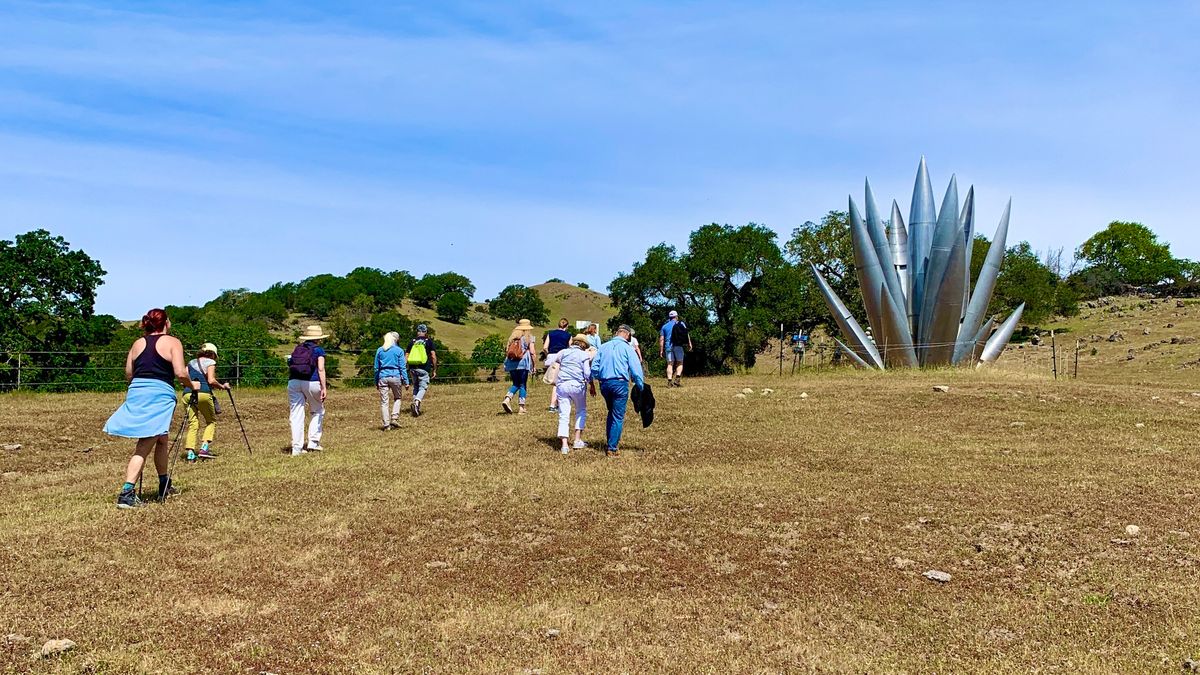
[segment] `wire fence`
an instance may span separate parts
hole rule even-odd
[[[29,351],[0,349],[0,392],[28,390],[49,391],[119,391],[125,388],[125,351]],[[1050,374],[1053,378],[1078,376],[1082,353],[1086,371],[1090,349],[1083,339],[1058,340],[1052,333],[1048,341],[1008,344],[995,367]],[[222,359],[218,361],[218,378],[235,386],[269,386],[286,384],[289,369],[285,355],[274,349],[258,347],[232,347],[221,350]],[[777,356],[771,353],[769,371],[781,376],[831,368],[852,367],[855,362],[833,341],[818,341],[801,348],[785,349],[782,342]],[[334,385],[366,387],[375,383],[373,362],[358,363],[362,354],[374,354],[375,349],[339,350],[328,349],[330,380]],[[504,378],[500,362],[468,360],[438,363],[437,382],[451,384],[500,380]],[[918,351],[956,346],[954,342],[913,344]],[[884,359],[894,346],[876,345]],[[539,361],[535,360],[534,375],[538,372]]]
[[[43,391],[118,391],[126,388],[125,363],[127,352],[99,350],[92,351],[72,350],[48,351],[0,350],[0,391],[38,390]],[[222,350],[217,366],[217,378],[236,387],[281,385],[287,382],[289,370],[287,356],[274,349],[258,347],[229,347]],[[373,360],[362,364],[360,357],[364,354],[375,354],[375,349],[351,350],[327,349],[327,367],[331,384],[346,386],[372,386],[375,381]],[[497,380],[502,376],[499,372],[502,362],[458,361],[438,362],[436,380],[441,383],[461,383]]]

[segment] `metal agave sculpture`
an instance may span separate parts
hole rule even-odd
[[[995,362],[1011,337],[1024,310],[1024,303],[996,328],[995,319],[984,320],[1004,255],[1011,205],[1011,198],[1001,218],[974,288],[970,287],[972,245],[975,234],[975,202],[973,185],[968,191],[960,211],[956,179],[952,175],[940,208],[936,210],[932,188],[924,157],[917,170],[907,229],[896,201],[892,201],[890,227],[882,220],[868,180],[865,189],[865,219],[853,199],[849,198],[849,217],[856,271],[872,336],[868,336],[816,267],[810,264],[827,305],[847,343],[836,342],[862,368],[937,366]]]

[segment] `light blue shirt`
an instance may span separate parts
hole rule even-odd
[[[558,362],[560,369],[557,380],[558,384],[568,383],[585,384],[592,378],[592,356],[588,351],[581,349],[577,346],[572,346],[567,349],[559,352]]]
[[[586,334],[585,336],[589,344],[593,348],[598,350],[602,344],[602,341],[599,335]]]
[[[504,363],[504,368],[505,372],[510,372],[514,370],[532,370],[533,365],[532,350],[532,336],[526,335],[521,337],[521,342],[523,350],[523,355],[521,359],[506,359]]]
[[[377,350],[374,361],[375,377],[377,382],[384,378],[401,378],[405,384],[409,384],[405,352],[399,347],[395,345],[385,350],[381,347]]]
[[[613,338],[601,346],[593,360],[592,369],[593,377],[600,380],[615,379],[631,380],[639,387],[643,386],[644,382],[641,364],[633,347],[624,338]]]

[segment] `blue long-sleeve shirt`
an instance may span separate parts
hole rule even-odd
[[[632,380],[638,388],[644,385],[643,373],[640,362],[635,351],[628,341],[622,338],[614,338],[602,344],[593,360],[592,369],[592,377],[599,380],[616,379]]]
[[[405,352],[399,347],[394,345],[386,350],[381,347],[377,350],[374,362],[375,378],[377,382],[383,378],[398,377],[408,386],[409,380]]]

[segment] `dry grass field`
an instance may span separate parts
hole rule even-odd
[[[1061,381],[1013,370],[882,375],[831,370],[794,378],[708,378],[659,392],[658,418],[651,429],[629,428],[619,459],[591,449],[563,457],[554,451],[552,415],[500,416],[501,385],[435,386],[421,419],[405,418],[402,431],[379,432],[374,391],[340,389],[332,392],[324,453],[287,458],[286,397],[282,391],[241,391],[238,402],[256,452],[247,457],[230,411],[221,415],[219,461],[178,470],[179,496],[137,511],[117,511],[113,503],[131,443],[105,440],[99,430],[119,395],[0,396],[0,443],[21,443],[20,451],[1,451],[0,630],[32,639],[0,645],[0,669],[39,672],[796,672],[1175,672],[1200,654],[1200,462],[1195,445],[1200,399],[1185,387]],[[73,639],[77,649],[50,659],[31,658],[43,640]],[[596,400],[588,440],[600,439],[603,403]],[[925,579],[929,569],[950,573],[948,584]],[[547,388],[539,385],[532,398],[543,409]]]

